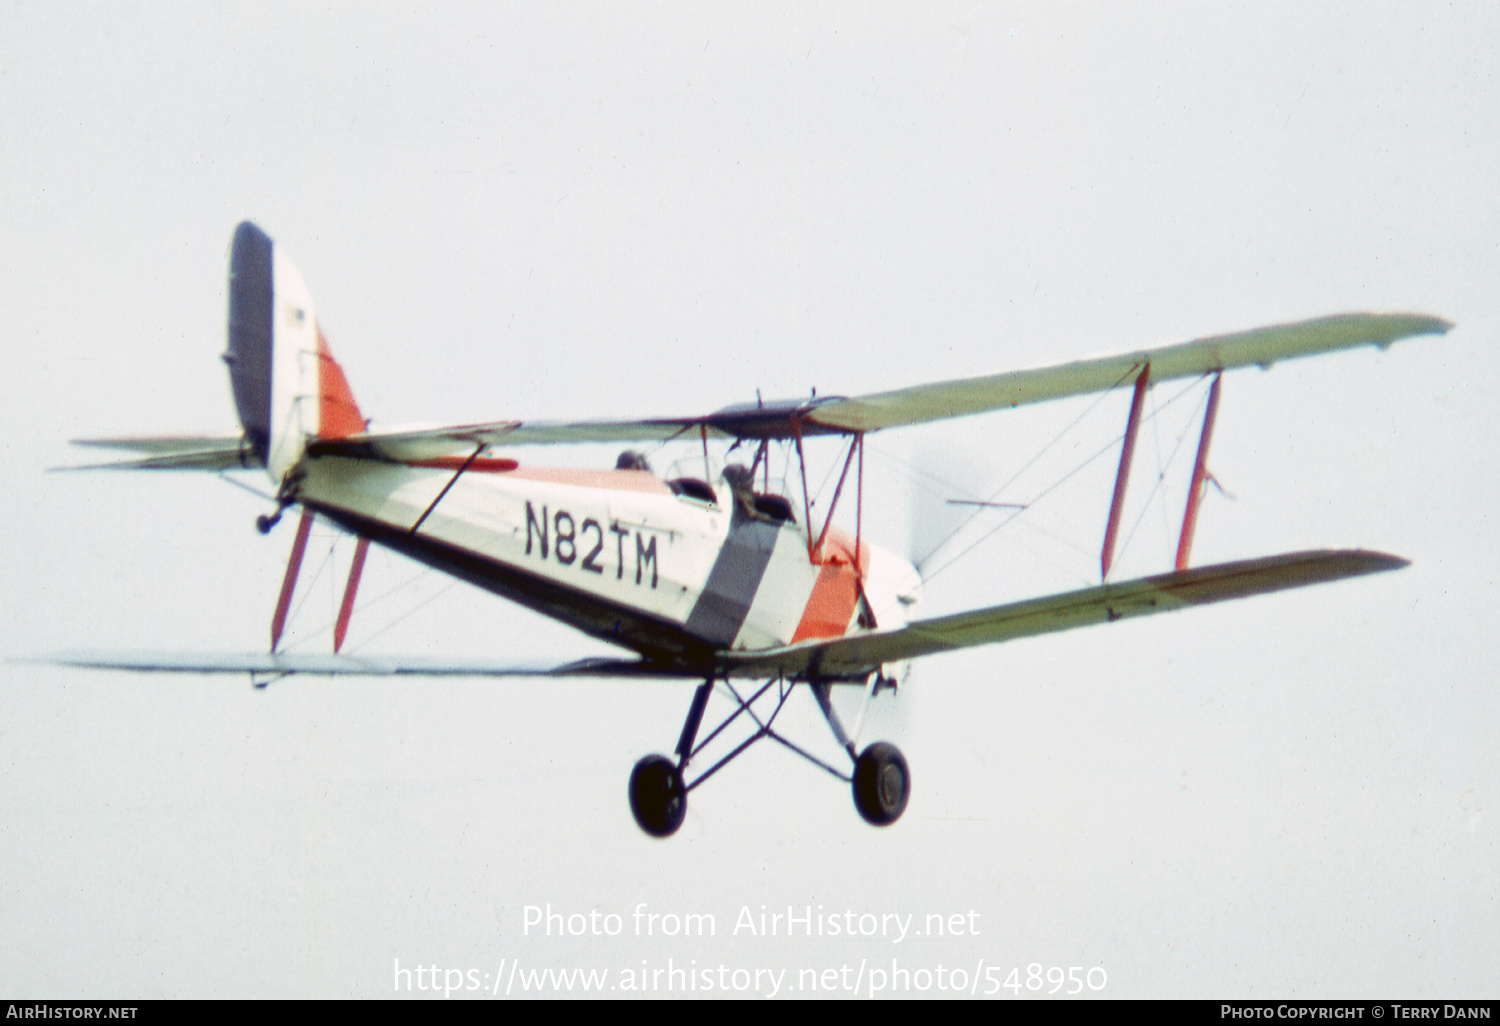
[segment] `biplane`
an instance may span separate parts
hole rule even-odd
[[[328,346],[307,287],[290,261],[265,233],[247,221],[236,229],[230,260],[227,363],[241,431],[226,435],[82,441],[133,454],[104,467],[150,470],[265,470],[275,489],[275,511],[256,520],[263,534],[293,507],[301,514],[272,624],[269,651],[249,654],[73,653],[56,657],[66,665],[155,672],[248,673],[259,686],[290,674],[679,678],[697,682],[673,755],[648,755],[635,765],[627,789],[634,818],[646,833],[665,838],[683,823],[688,794],[760,739],[773,739],[849,784],[858,813],[872,825],[893,824],[907,806],[912,777],[901,751],[885,741],[859,748],[830,701],[834,686],[862,687],[864,703],[895,687],[901,664],[922,656],[1391,570],[1407,564],[1399,557],[1362,550],[1305,551],[1195,568],[1189,560],[1223,371],[1448,331],[1447,321],[1425,315],[1355,313],[1280,325],[1098,359],[851,397],[828,395],[739,405],[700,415],[629,420],[505,421],[413,430],[372,430]],[[1098,586],[934,618],[918,617],[923,579],[914,563],[864,537],[865,438],[870,433],[1114,389],[1133,390],[1103,535]],[[492,661],[360,655],[341,651],[371,542],[547,615],[631,654],[537,667]],[[1109,581],[1145,395],[1153,383],[1186,378],[1211,378],[1174,570],[1133,580]],[[328,653],[278,650],[312,524],[317,517],[358,539]],[[601,469],[532,466],[513,458],[520,446],[602,443],[629,446],[674,441],[702,445],[704,473],[658,476],[632,448]],[[777,731],[776,717],[797,685],[806,685],[849,763],[846,770],[822,760]],[[817,512],[807,486],[806,442],[822,435],[840,439],[838,482],[827,508]],[[749,736],[700,772],[695,759],[739,717]],[[800,476],[800,493],[772,485],[769,454],[774,444]],[[705,710],[717,686],[733,710],[701,739]],[[713,473],[709,445],[726,444],[743,457]],[[853,533],[832,526],[841,501],[853,508]]]

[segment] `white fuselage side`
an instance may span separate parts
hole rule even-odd
[[[743,513],[725,481],[716,482],[717,502],[677,493],[645,470],[588,471],[488,466],[459,473],[451,460],[423,466],[336,457],[308,458],[302,464],[297,496],[303,503],[360,534],[586,630],[658,659],[700,659],[714,651],[770,649],[812,637],[840,636],[851,630],[904,624],[920,583],[914,569],[904,560],[873,546],[860,545],[863,581],[854,569],[854,540],[832,531],[818,563],[810,559],[807,532],[793,520]]]

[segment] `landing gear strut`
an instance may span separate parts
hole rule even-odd
[[[688,793],[757,741],[768,737],[850,785],[858,813],[871,825],[884,826],[894,823],[903,813],[910,797],[910,773],[904,757],[894,745],[876,741],[857,754],[854,742],[844,729],[832,705],[829,682],[814,682],[809,685],[838,743],[844,748],[853,763],[853,774],[842,772],[788,740],[772,727],[793,689],[792,683],[774,677],[745,699],[728,680],[721,682],[738,707],[698,745],[697,736],[715,681],[705,680],[696,691],[676,749],[677,760],[661,754],[646,755],[635,766],[629,781],[629,798],[633,816],[643,832],[662,839],[676,833],[685,819]],[[742,714],[753,721],[756,728],[750,736],[690,782],[683,776],[690,760]],[[777,685],[774,708],[767,718],[752,708],[755,702]],[[875,677],[866,694],[871,696],[883,679]]]

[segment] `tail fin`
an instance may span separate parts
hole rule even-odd
[[[298,463],[310,438],[343,438],[362,432],[366,425],[340,365],[333,358],[318,322],[310,294],[296,269],[264,232],[249,221],[239,224],[233,240],[229,284],[228,347],[223,357],[228,366],[238,415],[252,453],[278,483]]]

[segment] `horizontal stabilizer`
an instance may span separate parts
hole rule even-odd
[[[1320,550],[1207,566],[909,623],[904,627],[794,645],[769,652],[729,654],[724,671],[735,676],[773,676],[824,678],[861,677],[880,665],[934,653],[1006,641],[1316,584],[1405,567],[1408,561],[1387,554],[1358,550]]]
[[[109,651],[73,651],[58,653],[42,661],[70,667],[162,673],[348,676],[500,677],[674,677],[680,674],[641,661],[600,658],[583,659],[560,665],[502,663],[484,659],[302,653],[248,653]]]
[[[58,468],[64,470],[120,469],[185,470],[213,471],[253,468],[264,466],[241,434],[214,436],[127,437],[123,438],[74,440],[73,445],[119,450],[137,454],[136,458],[87,465]]]

